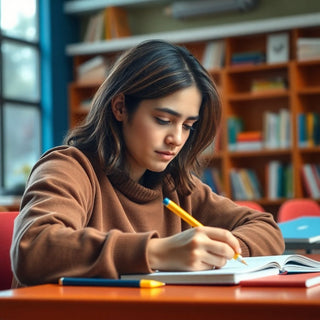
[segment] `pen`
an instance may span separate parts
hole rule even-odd
[[[176,214],[190,225],[193,227],[197,227],[202,226],[204,225],[202,224],[194,218],[182,208],[174,202],[168,198],[164,198],[163,203],[169,210]],[[246,265],[247,265],[246,261],[243,258],[239,253],[235,253],[234,257],[232,258]]]
[[[62,277],[58,280],[59,285],[66,286],[93,286],[116,287],[128,287],[149,288],[153,288],[160,287],[165,285],[165,283],[153,280],[147,280],[143,279],[139,280],[126,280],[116,279],[94,278],[87,278],[67,277]]]

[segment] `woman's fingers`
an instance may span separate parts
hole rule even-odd
[[[161,239],[151,239],[147,251],[149,262],[152,269],[169,270],[185,270],[190,271],[211,269],[215,267],[221,268],[226,262],[234,256],[235,252],[240,253],[240,248],[238,240],[228,231],[219,228],[203,227],[190,229],[170,237]]]
[[[241,250],[239,242],[237,238],[229,231],[224,229],[211,227],[202,227],[209,238],[210,238],[214,241],[217,241],[226,244],[233,249],[233,254],[231,258],[232,258],[235,253],[241,253]]]

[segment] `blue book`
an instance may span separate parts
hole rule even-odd
[[[298,143],[300,147],[305,147],[307,144],[307,140],[306,121],[306,114],[304,113],[299,113],[297,117],[298,131]]]
[[[212,170],[211,168],[207,168],[203,171],[202,180],[205,184],[207,184],[211,188],[213,192],[218,193],[218,192],[214,179],[213,180]]]
[[[320,217],[314,216],[305,216],[283,222],[278,224],[283,235],[285,242],[289,243],[290,242],[313,243],[320,241]]]

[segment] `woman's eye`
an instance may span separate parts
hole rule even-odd
[[[161,125],[166,125],[170,124],[170,121],[169,120],[165,120],[157,117],[155,119],[157,120],[155,121]]]
[[[184,129],[189,131],[194,130],[194,127],[191,125],[184,124],[184,126],[183,124]]]
[[[197,123],[197,122],[192,123],[194,124],[185,124],[183,125],[185,129],[186,130],[187,130],[191,131],[196,129]]]

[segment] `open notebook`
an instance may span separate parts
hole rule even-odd
[[[120,279],[151,279],[161,281],[170,284],[206,284],[210,285],[219,284],[237,284],[244,280],[257,278],[282,273],[295,273],[320,272],[320,262],[301,255],[275,255],[273,256],[249,257],[245,259],[248,265],[247,266],[234,260],[230,260],[223,268],[205,271],[185,272],[156,272],[148,274],[132,274],[122,275]]]

